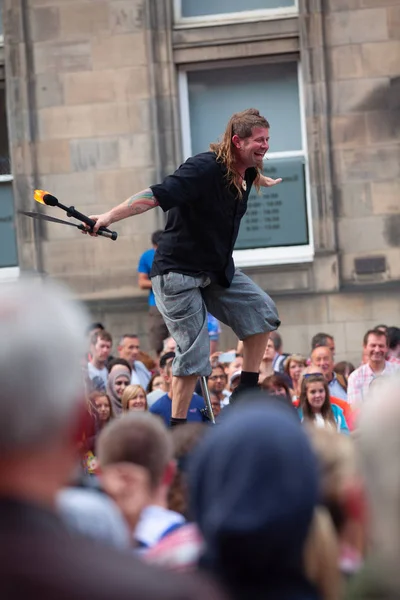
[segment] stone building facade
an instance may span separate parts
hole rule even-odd
[[[36,271],[63,280],[88,304],[95,320],[101,319],[116,336],[126,330],[137,330],[146,348],[146,295],[138,288],[136,270],[139,254],[149,247],[151,232],[163,226],[164,216],[158,209],[114,225],[119,234],[118,242],[81,236],[72,228],[35,222],[17,212],[33,209],[32,189],[48,189],[63,202],[89,214],[99,213],[162,178],[182,162],[190,149],[197,150],[195,133],[209,101],[209,119],[219,125],[226,105],[240,111],[269,93],[281,146],[271,155],[278,165],[290,160],[304,163],[304,189],[292,192],[304,197],[304,206],[286,220],[304,220],[305,239],[298,244],[283,243],[271,252],[258,243],[258,253],[238,251],[238,264],[276,299],[280,312],[285,349],[307,353],[310,336],[322,329],[336,336],[337,358],[359,361],[363,331],[377,323],[400,324],[400,0],[295,0],[251,0],[245,12],[238,1],[235,13],[227,13],[227,1],[157,0],[2,0],[4,43],[2,58],[7,102],[7,117],[18,258],[14,261],[21,271]],[[232,334],[224,329],[222,345],[235,343]],[[289,149],[296,127],[299,131],[299,147]],[[279,102],[287,101],[286,114],[279,114]],[[275,120],[270,116],[272,146]]]

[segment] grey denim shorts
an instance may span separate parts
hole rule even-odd
[[[151,278],[157,306],[163,317],[169,331],[177,345],[176,356],[173,362],[173,375],[180,376],[192,375],[207,376],[211,374],[209,337],[207,323],[207,312],[231,328],[241,341],[254,334],[276,330],[280,324],[276,307],[272,299],[247,276],[237,269],[230,286],[226,288],[212,282],[206,275],[195,277],[174,272]]]

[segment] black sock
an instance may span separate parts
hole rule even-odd
[[[257,387],[258,384],[259,374],[258,372],[249,372],[243,371],[241,372],[240,383],[241,387]]]
[[[184,419],[171,417],[170,422],[170,426],[171,428],[176,426],[185,424],[187,421],[187,419]]]

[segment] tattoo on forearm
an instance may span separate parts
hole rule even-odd
[[[150,189],[137,193],[128,200],[128,206],[130,209],[132,215],[135,215],[143,213],[159,205],[158,201],[156,199],[153,195]]]

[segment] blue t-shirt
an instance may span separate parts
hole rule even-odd
[[[218,321],[214,316],[209,313],[207,315],[207,323],[210,340],[214,340],[217,341],[219,340],[219,336],[221,332],[220,326]]]
[[[138,273],[144,273],[150,276],[150,274],[155,253],[155,249],[152,248],[144,252],[141,256],[139,260],[138,267]],[[148,306],[156,306],[154,294],[152,289],[150,289],[148,299]]]
[[[165,394],[154,403],[150,408],[150,412],[160,416],[164,421],[167,427],[169,426],[171,417],[172,407],[172,401],[168,394]],[[205,408],[205,403],[203,398],[194,392],[190,403],[187,415],[187,422],[201,422],[205,420],[200,410]]]

